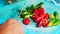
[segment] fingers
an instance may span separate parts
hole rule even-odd
[[[4,29],[1,30],[1,34],[24,34],[24,30],[21,24],[15,20],[13,19],[9,19],[8,21],[4,23],[1,27]]]

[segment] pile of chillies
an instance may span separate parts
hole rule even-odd
[[[32,18],[34,21],[35,22],[39,25],[36,26],[38,27],[42,26],[47,27],[49,22],[48,23],[49,15],[48,13],[45,13],[44,9],[41,7],[37,8],[39,9],[35,9],[33,10],[34,16],[33,14]]]
[[[35,23],[37,23],[37,27],[41,27],[41,26],[45,27],[52,26],[56,26],[60,24],[60,20],[57,18],[59,17],[57,11],[54,12],[54,16],[53,14],[49,14],[46,12],[45,11],[43,7],[41,6],[45,3],[41,2],[35,6],[33,5],[30,6],[32,7],[27,7],[26,10],[22,10],[23,11],[20,10],[19,10],[20,17],[23,18],[24,18],[22,22],[24,22],[22,23],[26,25],[30,24],[30,22],[29,18],[32,18]],[[20,12],[21,11],[21,14]]]

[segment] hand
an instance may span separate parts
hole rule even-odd
[[[13,19],[9,19],[9,20],[0,26],[1,28],[0,32],[1,30],[1,34],[24,34],[24,31],[22,25],[20,23]]]

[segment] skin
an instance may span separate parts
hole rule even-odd
[[[13,19],[9,19],[9,20],[4,23],[5,24],[0,25],[0,34],[24,34],[24,30],[21,24],[15,20]]]

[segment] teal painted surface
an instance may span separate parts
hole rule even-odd
[[[4,3],[5,1],[2,0],[0,1],[0,24],[3,24],[5,21],[7,21],[8,19],[13,18],[15,19],[15,17],[17,17],[18,14],[17,9],[21,9],[21,10],[25,9],[26,7],[31,6],[33,4],[35,5],[42,1],[44,2],[44,5],[42,7],[44,7],[45,11],[48,12],[49,14],[53,14],[54,11],[58,11],[59,14],[60,14],[60,6],[57,6],[51,1],[51,2],[47,2],[47,0],[21,0],[18,2],[8,5]],[[24,27],[25,34],[60,34],[60,25],[54,27],[47,27],[47,28],[43,28],[44,27],[36,28],[36,23],[34,23],[32,19],[30,19],[31,20],[31,23],[27,26],[23,24],[22,24],[22,20],[23,20],[21,17],[18,21],[19,21],[23,26]],[[59,18],[60,19],[60,17]],[[60,15],[59,16],[60,16]]]

